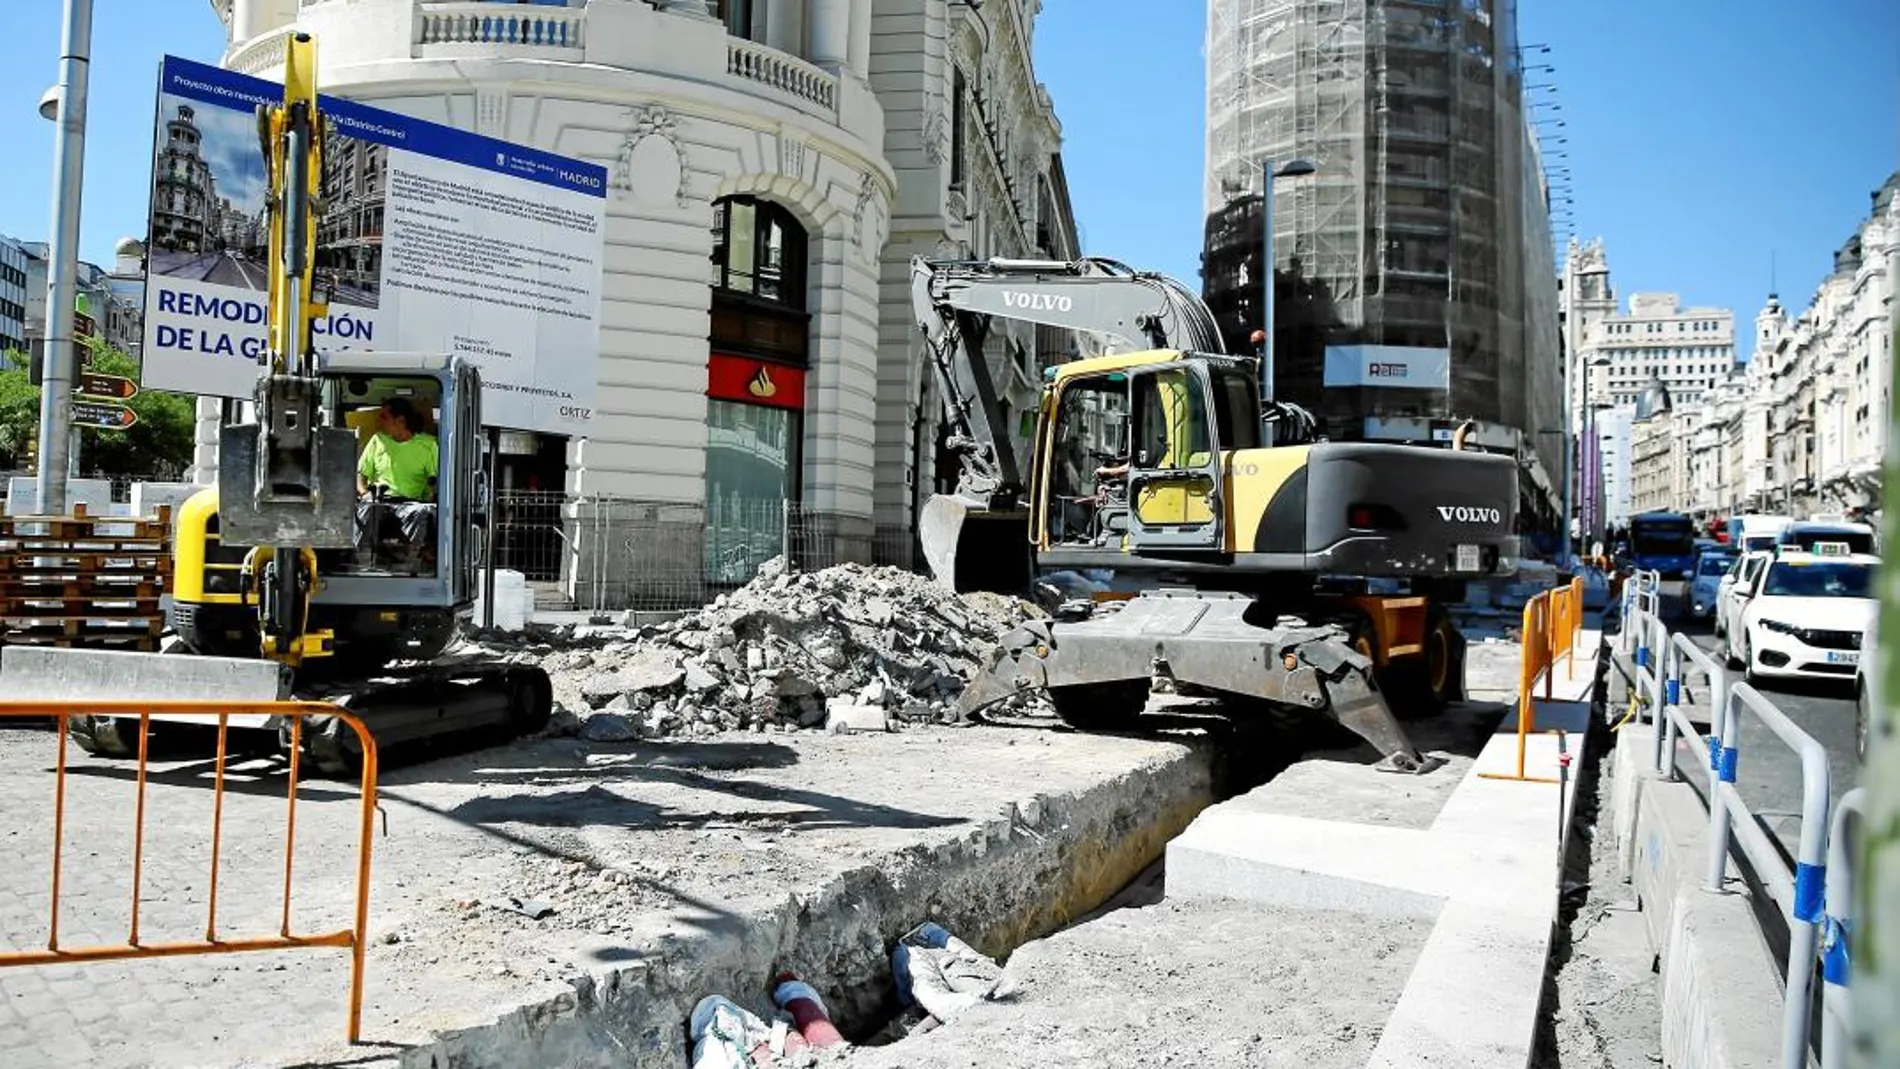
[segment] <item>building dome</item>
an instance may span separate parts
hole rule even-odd
[[[1637,399],[1635,419],[1644,420],[1672,410],[1672,403],[1668,387],[1660,377],[1653,377]]]

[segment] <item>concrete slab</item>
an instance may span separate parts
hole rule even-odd
[[[1521,758],[1514,715],[1492,706],[1493,722],[1512,729],[1483,737],[1465,759],[1413,784],[1340,762],[1308,761],[1249,794],[1207,809],[1167,848],[1168,900],[1238,899],[1272,905],[1432,920],[1433,928],[1369,1063],[1376,1066],[1523,1066],[1529,1060],[1558,901],[1560,862],[1576,794],[1558,787],[1560,769],[1560,747],[1579,754],[1587,721],[1588,681],[1594,679],[1597,633],[1587,632],[1573,673],[1561,666],[1552,686],[1553,700],[1537,702],[1538,731],[1523,738]],[[1431,814],[1429,819],[1392,819],[1392,807],[1366,801],[1381,788]]]
[[[730,733],[699,740],[607,744],[547,738],[384,771],[373,872],[363,1046],[343,1044],[348,955],[329,950],[0,969],[0,1065],[177,1066],[327,1065],[675,1069],[684,1064],[686,1015],[701,996],[719,992],[764,1013],[774,971],[794,968],[822,991],[835,1019],[850,1030],[879,1020],[890,998],[889,944],[928,917],[993,955],[1064,926],[1138,875],[1211,796],[1213,748],[1203,742],[977,727],[860,734]],[[125,939],[136,770],[69,750],[60,934],[69,947]],[[193,939],[204,932],[213,775],[202,753],[154,763],[147,787],[143,929],[149,939]],[[227,939],[278,931],[284,863],[285,771],[280,762],[237,761],[226,779],[217,921]],[[10,863],[0,867],[0,948],[45,945],[56,747],[51,731],[0,731],[0,808],[6,811]],[[297,810],[296,927],[325,931],[349,923],[357,801],[350,785],[305,778]],[[555,911],[534,920],[506,908],[510,899],[542,899]]]
[[[1708,813],[1691,784],[1665,779],[1652,771],[1650,740],[1646,727],[1619,733],[1614,755],[1617,789],[1611,793],[1611,825],[1620,839],[1619,850],[1638,901],[1644,934],[1661,963],[1662,1046],[1666,1064],[1701,1069],[1738,1069],[1779,1065],[1781,969],[1761,936],[1754,903],[1731,863],[1731,876],[1721,893],[1705,889]]]

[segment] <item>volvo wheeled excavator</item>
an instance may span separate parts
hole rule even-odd
[[[1387,699],[1409,712],[1431,712],[1462,696],[1464,643],[1442,606],[1462,597],[1464,581],[1515,569],[1516,466],[1508,456],[1394,444],[1320,441],[1308,412],[1262,398],[1257,358],[1226,354],[1214,318],[1198,297],[1175,280],[1112,261],[938,260],[912,260],[912,304],[945,400],[948,446],[961,464],[956,490],[925,501],[918,533],[931,573],[951,588],[1023,594],[1051,584],[1069,595],[1054,615],[1006,637],[992,667],[966,690],[961,707],[971,713],[1023,687],[1046,689],[1061,717],[1079,727],[1127,726],[1141,712],[1158,677],[1198,691],[1326,714],[1376,746],[1388,771],[1427,770]],[[1049,367],[1038,398],[1027,472],[1017,463],[984,347],[997,319],[1072,329],[1092,338],[1103,354]]]
[[[221,427],[218,483],[183,502],[174,522],[171,626],[181,643],[176,654],[22,647],[0,650],[0,692],[22,699],[186,698],[254,702],[306,697],[333,701],[364,720],[380,746],[429,738],[530,732],[546,724],[552,709],[551,683],[539,667],[496,663],[448,664],[441,660],[476,598],[488,515],[479,370],[461,357],[437,354],[315,352],[312,325],[328,311],[313,287],[324,120],[318,106],[315,43],[306,33],[289,38],[283,105],[259,109],[259,137],[269,184],[269,347],[254,396],[255,421]],[[357,495],[358,456],[386,406],[407,414],[439,443],[433,501]],[[308,720],[298,735],[304,759],[326,773],[343,774],[360,762],[357,737],[333,717]],[[71,734],[89,752],[113,758],[137,755],[140,722],[98,716],[75,718]],[[230,727],[275,732],[281,745],[293,738],[287,724],[266,715],[231,715]]]

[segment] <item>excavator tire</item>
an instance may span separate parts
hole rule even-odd
[[[1451,702],[1463,699],[1462,679],[1464,656],[1464,640],[1444,610],[1434,603],[1428,613],[1423,643],[1425,653],[1392,664],[1382,685],[1395,699],[1394,712],[1406,720],[1439,715]]]
[[[1049,687],[1048,693],[1058,715],[1067,725],[1081,731],[1107,731],[1126,730],[1135,726],[1149,699],[1150,687],[1148,680],[1136,680]]]

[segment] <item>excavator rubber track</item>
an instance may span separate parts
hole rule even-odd
[[[1342,628],[1281,620],[1265,626],[1249,618],[1260,606],[1249,596],[1192,590],[1156,590],[1127,600],[1080,607],[1051,619],[1032,622],[1003,637],[988,666],[964,692],[958,710],[965,717],[1024,688],[1045,689],[1064,720],[1080,728],[1129,727],[1147,702],[1151,680],[1159,672],[1198,690],[1231,699],[1255,699],[1328,717],[1369,742],[1381,755],[1380,770],[1422,774],[1444,763],[1419,753],[1377,690],[1372,662],[1353,648]]]

